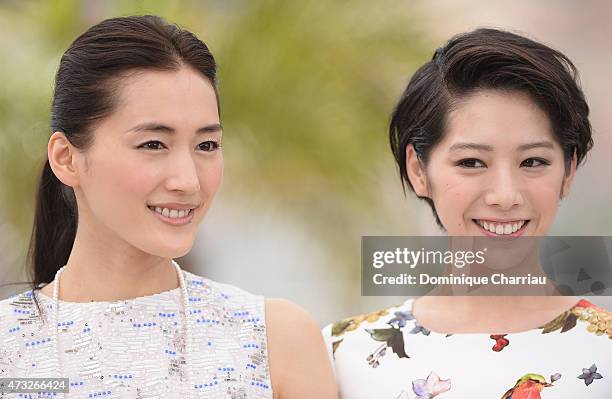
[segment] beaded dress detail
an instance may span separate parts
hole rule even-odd
[[[59,318],[58,322],[61,360],[65,378],[69,378],[69,398],[183,398],[190,394],[195,398],[272,398],[272,388],[269,373],[264,298],[232,286],[215,282],[183,270],[187,287],[192,336],[191,362],[193,385],[187,386],[187,371],[185,367],[185,341],[180,288],[156,294],[121,301],[80,303],[59,301]],[[40,314],[34,301],[32,291],[27,291],[0,302],[0,378],[17,377],[56,377],[56,369],[52,326],[48,325],[54,308],[52,299],[36,290],[36,296],[40,305]],[[46,394],[4,394],[6,398],[44,398],[53,397]]]

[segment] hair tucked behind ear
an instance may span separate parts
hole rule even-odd
[[[120,80],[129,72],[149,70],[164,71],[178,71],[182,66],[187,66],[202,74],[212,84],[216,95],[216,63],[207,46],[192,33],[166,21],[159,16],[145,15],[113,18],[105,20],[92,27],[78,37],[63,54],[56,76],[51,113],[51,133],[58,131],[63,132],[70,143],[80,151],[86,151],[93,143],[93,130],[95,123],[115,111]],[[52,281],[57,271],[68,261],[76,235],[78,223],[78,209],[73,189],[56,178],[47,159],[40,175],[32,233],[27,258],[32,279],[31,283],[33,292]],[[37,305],[40,310],[36,295],[32,295]]]

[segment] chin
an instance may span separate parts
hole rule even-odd
[[[180,247],[164,247],[160,245],[155,248],[155,250],[149,252],[163,258],[179,258],[184,256],[188,254],[191,250],[193,246],[191,242],[188,245]]]

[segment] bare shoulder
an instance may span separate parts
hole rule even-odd
[[[278,363],[291,360],[292,359],[284,359],[300,354],[300,349],[295,346],[303,348],[303,356],[310,354],[310,349],[317,348],[322,341],[322,336],[318,325],[307,311],[293,302],[283,299],[278,299],[266,299],[265,305],[266,311],[266,321],[269,344],[269,349],[271,353],[271,361]]]
[[[271,378],[275,397],[292,399],[311,398],[337,398],[337,390],[331,366],[319,327],[307,311],[292,302],[282,299],[267,299],[265,303],[268,340],[268,348]]]
[[[281,327],[311,327],[318,331],[318,327],[316,323],[307,311],[293,302],[284,299],[276,298],[265,300],[266,316],[268,327],[273,329]]]

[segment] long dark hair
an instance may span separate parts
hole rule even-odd
[[[56,76],[51,112],[51,133],[61,130],[72,145],[82,151],[87,150],[93,142],[93,125],[114,112],[117,102],[117,94],[122,79],[127,73],[139,70],[175,71],[184,66],[188,66],[199,72],[212,83],[218,101],[215,61],[207,46],[192,33],[166,21],[159,16],[146,15],[110,18],[91,27],[74,41],[62,56]],[[76,199],[72,188],[62,183],[54,174],[47,159],[43,166],[37,194],[35,214],[27,258],[33,292],[52,281],[57,271],[67,262],[73,246],[78,224]],[[36,295],[32,295],[37,306],[40,310]]]

